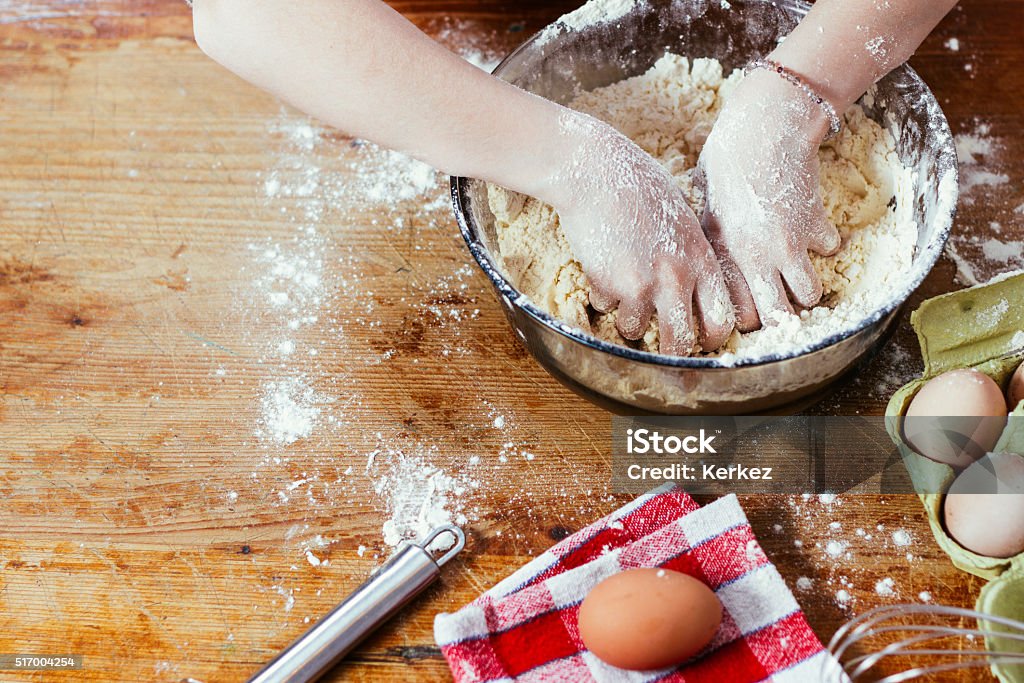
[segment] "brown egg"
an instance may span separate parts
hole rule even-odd
[[[640,670],[657,669],[681,663],[700,652],[713,638],[722,620],[722,606],[714,592],[699,580],[682,573],[664,569],[642,568],[624,571],[601,582],[591,590],[581,605],[578,617],[579,631],[585,645],[596,656],[607,663],[623,669]]]
[[[1024,400],[1024,362],[1016,370],[1009,383],[1007,393],[1010,411],[1016,409],[1020,402]]]
[[[983,556],[1001,558],[1012,557],[1024,551],[1024,456],[1008,453],[988,454],[963,471],[952,484],[944,500],[944,518],[946,530],[961,546]]]
[[[985,374],[972,369],[960,369],[944,373],[928,381],[918,392],[911,402],[902,425],[904,439],[918,453],[933,460],[963,469],[993,449],[1005,426],[1007,413],[1006,402],[998,384]]]

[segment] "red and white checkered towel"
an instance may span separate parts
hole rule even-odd
[[[663,487],[641,497],[594,524],[565,539],[456,613],[436,616],[435,637],[449,663],[456,683],[560,681],[753,683],[763,681],[803,683],[848,680],[810,628],[791,592],[761,549],[735,496],[726,496],[702,508],[677,487]],[[678,667],[656,671],[632,672],[609,666],[587,651],[578,633],[577,616],[580,603],[594,585],[617,572],[636,567],[660,567],[686,573],[704,582],[715,591],[723,606],[723,622],[715,638],[701,656]]]

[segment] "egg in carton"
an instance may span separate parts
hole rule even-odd
[[[1020,534],[1024,532],[1024,515],[1013,509],[1011,516],[983,508],[988,505],[1017,507],[1024,497],[1003,495],[976,495],[957,499],[947,494],[977,470],[969,464],[980,455],[979,465],[1007,467],[1024,483],[1024,425],[1024,273],[1018,273],[986,284],[926,300],[910,317],[918,337],[924,362],[924,375],[897,390],[886,409],[887,428],[916,486],[936,540],[958,568],[990,581],[979,594],[977,610],[1024,621],[1024,552]],[[917,397],[920,401],[963,405],[964,399],[991,403],[994,390],[1005,400],[1002,419],[997,410],[976,412],[995,416],[977,421],[982,432],[998,425],[994,434],[982,434],[976,439],[991,455],[958,453],[956,447],[934,459],[919,454],[929,447],[907,427],[916,417],[906,417]],[[994,665],[993,672],[1005,683],[1024,683],[1024,665]],[[990,650],[1024,651],[1024,643],[991,637],[986,641]],[[976,518],[974,525],[962,526],[961,511]],[[964,543],[953,537],[948,522],[959,524],[956,534]],[[938,414],[926,407],[922,415]],[[980,525],[986,516],[999,516]],[[1000,629],[983,622],[982,628]],[[981,539],[966,537],[980,533]],[[990,437],[995,445],[984,442]]]

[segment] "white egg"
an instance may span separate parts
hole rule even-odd
[[[983,556],[1003,558],[1012,557],[1024,552],[1024,456],[1010,453],[987,454],[962,472],[952,484],[944,500],[944,518],[946,530],[961,546]]]
[[[963,469],[993,449],[1005,427],[1007,412],[1005,400],[1000,386],[987,375],[972,369],[959,369],[944,373],[928,381],[913,398],[902,424],[903,438],[918,453],[933,460]]]

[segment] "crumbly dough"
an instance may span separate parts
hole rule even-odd
[[[724,361],[768,355],[808,346],[854,325],[885,304],[909,274],[918,232],[912,213],[913,190],[910,171],[901,165],[892,136],[855,105],[846,112],[843,132],[820,148],[820,178],[825,209],[842,236],[842,248],[832,257],[810,256],[825,285],[820,306],[796,315],[780,314],[774,324],[747,335],[734,332],[723,348],[707,355],[720,355]],[[743,76],[739,70],[724,78],[721,64],[712,58],[693,60],[667,53],[647,73],[577,96],[570,106],[611,124],[663,164],[677,180],[692,208],[701,215],[704,200],[693,184],[693,173],[702,147],[723,104]],[[615,329],[615,312],[600,314],[588,305],[590,287],[560,228],[556,211],[541,202],[490,184],[488,191],[489,206],[495,217],[501,265],[515,287],[545,311],[604,340],[649,351],[658,352],[657,320],[653,321],[641,341],[626,341]]]

